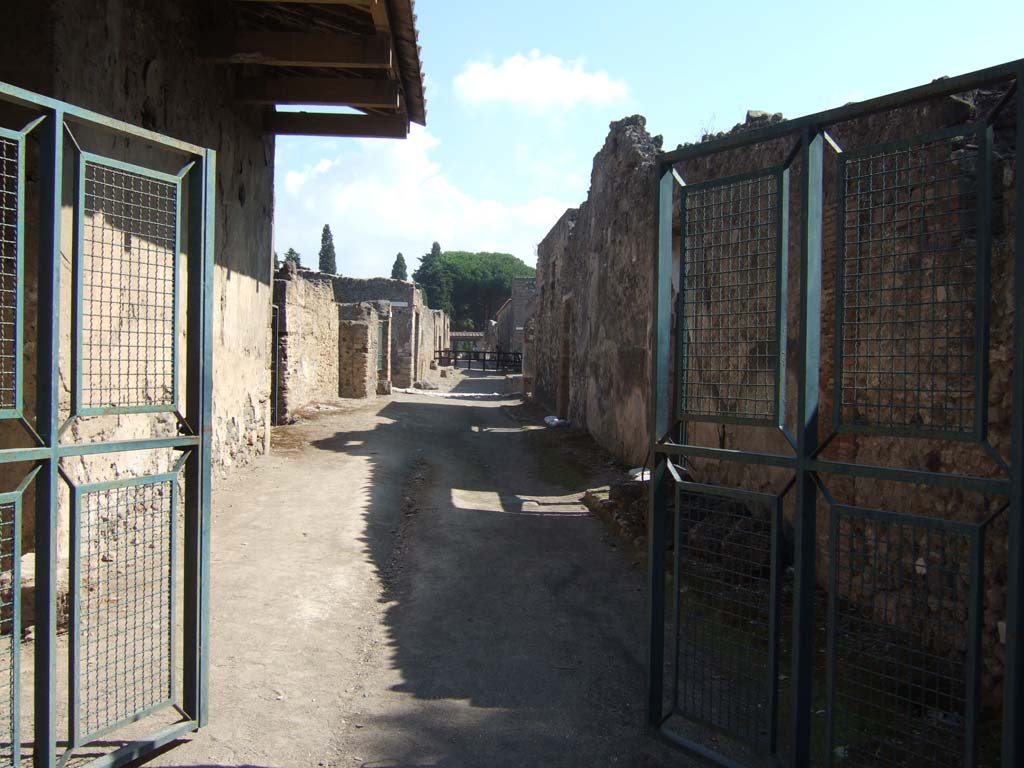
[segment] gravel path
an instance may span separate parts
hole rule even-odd
[[[644,582],[642,572],[579,503],[579,468],[537,439],[540,427],[510,417],[516,402],[500,397],[449,397],[401,393],[385,400],[340,402],[297,425],[276,429],[273,453],[218,484],[214,501],[210,726],[148,763],[161,766],[246,766],[262,768],[356,766],[375,768],[570,766],[685,766],[691,763],[644,733],[641,727],[644,695]],[[501,391],[502,378],[462,374],[453,381],[456,396]]]

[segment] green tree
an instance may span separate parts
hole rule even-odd
[[[432,246],[430,251],[419,258],[420,265],[412,276],[415,281],[420,284],[424,294],[424,298],[430,308],[442,309],[451,316],[452,312],[451,292],[452,288],[451,276],[441,262],[442,252],[439,243],[435,241]]]
[[[284,258],[285,264],[292,263],[297,268],[301,267],[301,263],[300,254],[294,250],[294,248],[289,247],[285,253]]]
[[[319,271],[332,274],[337,274],[336,257],[332,234],[329,225],[325,224],[322,231],[321,244],[319,255]]]
[[[391,274],[391,279],[407,280],[408,278],[407,266],[403,255],[400,251],[396,257]]]
[[[536,271],[511,254],[501,253],[474,253],[459,251],[437,253],[433,251],[420,258],[421,264],[412,277],[422,286],[429,307],[446,311],[452,319],[452,328],[484,330],[487,321],[511,295],[512,278],[533,276]]]
[[[275,249],[273,252],[273,268],[275,272],[280,268],[281,264],[278,254]]]

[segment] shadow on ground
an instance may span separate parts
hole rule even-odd
[[[645,669],[645,592],[638,566],[630,563],[601,525],[571,500],[605,467],[579,467],[579,461],[553,450],[541,450],[543,429],[511,418],[509,408],[492,403],[477,404],[424,395],[414,401],[396,400],[379,412],[384,421],[373,430],[338,433],[312,443],[315,448],[371,457],[373,473],[363,544],[387,587],[387,627],[394,663],[404,681],[392,690],[407,695],[399,706],[371,714],[362,733],[387,760],[363,763],[369,768],[476,766],[680,766],[679,759],[642,729]],[[407,480],[397,509],[393,471],[380,474],[383,457],[407,455]],[[457,393],[493,392],[504,377],[463,374]]]

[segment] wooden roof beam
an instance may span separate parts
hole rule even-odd
[[[299,3],[307,5],[344,5],[356,7],[365,8],[370,4],[372,0],[234,0],[237,2],[246,2],[270,4],[270,3],[279,4],[291,3],[295,4]]]
[[[235,0],[239,2],[260,3],[281,3],[321,5],[348,6],[368,13],[372,16],[375,27],[378,32],[388,30],[390,25],[384,0]]]
[[[390,79],[375,79],[338,76],[334,77],[251,77],[239,79],[235,92],[236,99],[242,102],[268,104],[297,104],[347,106],[366,109],[396,109],[400,106],[399,83]]]
[[[274,112],[267,115],[264,125],[265,132],[277,135],[292,135],[403,139],[407,137],[409,128],[409,120],[406,114],[390,115],[362,115],[295,112]]]
[[[378,33],[387,32],[390,28],[390,24],[388,15],[384,0],[369,0],[369,11],[373,19],[375,28]]]
[[[350,34],[300,33],[284,31],[238,31],[227,40],[210,44],[203,57],[209,60],[243,64],[259,64],[273,66],[308,67],[326,67],[350,69],[391,69],[395,64],[390,36],[384,35],[369,36]]]

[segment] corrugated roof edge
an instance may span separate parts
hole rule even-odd
[[[391,25],[394,43],[400,67],[406,106],[410,121],[425,126],[426,124],[426,102],[422,68],[416,23],[417,18],[414,10],[415,0],[387,0],[387,8]]]

